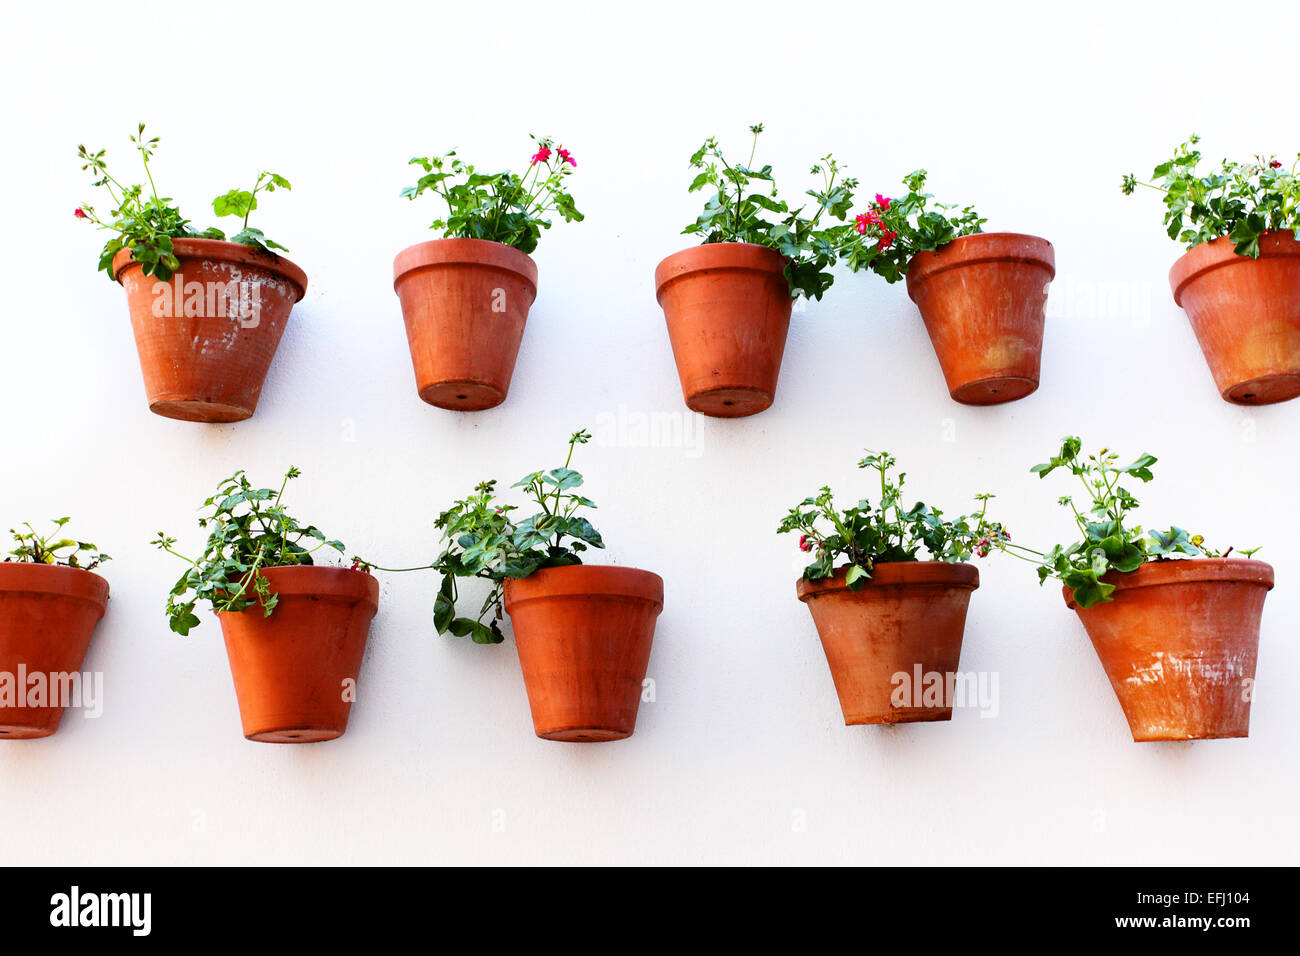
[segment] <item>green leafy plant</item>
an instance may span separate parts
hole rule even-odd
[[[1164,221],[1168,235],[1191,248],[1226,236],[1233,242],[1236,254],[1258,258],[1260,254],[1259,240],[1267,233],[1280,230],[1300,231],[1300,180],[1297,176],[1300,154],[1288,170],[1276,157],[1255,156],[1252,162],[1240,163],[1225,159],[1218,170],[1202,176],[1197,170],[1203,155],[1195,148],[1200,140],[1195,134],[1177,147],[1172,158],[1155,167],[1151,182],[1140,181],[1131,173],[1123,177],[1121,191],[1130,196],[1139,185],[1162,192],[1165,209]]]
[[[1037,564],[1040,583],[1054,577],[1072,590],[1075,603],[1084,608],[1109,600],[1116,585],[1101,579],[1109,572],[1131,572],[1149,561],[1160,561],[1179,556],[1204,557],[1225,557],[1234,550],[1231,546],[1222,552],[1206,548],[1203,537],[1174,526],[1165,531],[1145,531],[1131,516],[1140,503],[1120,482],[1129,477],[1145,483],[1153,479],[1151,467],[1158,459],[1145,453],[1127,465],[1120,465],[1118,455],[1105,447],[1095,454],[1083,454],[1081,439],[1072,436],[1064,438],[1059,452],[1048,461],[1030,469],[1042,478],[1059,469],[1068,470],[1084,487],[1088,502],[1081,508],[1070,495],[1059,498],[1059,504],[1071,510],[1082,539],[1068,545],[1057,545],[1045,553],[1005,542],[1000,548]],[[1256,552],[1257,548],[1238,552],[1248,557]]]
[[[17,546],[6,554],[5,562],[44,564],[91,570],[112,558],[101,552],[95,544],[65,537],[56,537],[70,520],[69,516],[51,520],[55,530],[46,536],[36,531],[30,523],[24,523],[21,529],[9,529]]]
[[[808,190],[806,194],[817,202],[809,213],[806,204],[793,209],[779,197],[771,165],[755,167],[754,159],[763,124],[750,126],[753,137],[749,159],[743,164],[728,162],[715,137],[710,137],[691,157],[690,166],[698,171],[689,188],[690,193],[709,188],[715,190],[695,222],[687,226],[682,233],[700,235],[704,243],[738,242],[764,246],[775,249],[788,259],[785,271],[792,299],[802,296],[820,299],[833,282],[831,270],[838,258],[838,245],[845,237],[844,227],[835,225],[834,220],[843,223],[851,206],[858,180],[844,176],[836,160],[830,154],[811,167],[811,175],[823,177],[821,187]]]
[[[840,257],[853,272],[865,269],[875,272],[891,284],[906,276],[910,260],[919,252],[935,250],[960,237],[980,233],[986,220],[971,206],[960,207],[937,203],[931,205],[932,195],[924,191],[928,172],[921,168],[903,178],[907,191],[906,195],[890,198],[877,193],[865,212],[856,215],[849,236],[841,243]]]
[[[582,221],[584,217],[566,188],[565,181],[577,166],[569,150],[556,145],[553,139],[532,136],[537,148],[523,176],[512,172],[484,173],[459,158],[454,150],[440,156],[412,158],[409,164],[420,166],[424,173],[415,184],[402,190],[401,195],[413,200],[427,191],[436,193],[447,206],[447,215],[434,221],[429,228],[442,230],[445,238],[472,238],[499,242],[529,254],[536,248],[542,230],[551,228],[550,212],[558,213],[566,222]]]
[[[213,200],[213,210],[218,217],[233,216],[243,217],[240,231],[230,237],[230,241],[254,247],[266,252],[276,249],[288,252],[286,248],[267,238],[262,231],[248,226],[248,220],[252,211],[258,208],[257,194],[261,192],[270,193],[278,189],[290,190],[291,186],[288,180],[276,173],[261,171],[258,176],[252,190],[233,189]]]
[[[287,483],[302,473],[292,466],[286,473],[279,489],[255,488],[242,470],[219,483],[216,493],[205,501],[198,526],[209,531],[204,550],[196,561],[175,550],[176,540],[160,531],[151,544],[185,561],[189,566],[168,595],[166,613],[172,630],[183,636],[200,623],[194,612],[198,601],[206,601],[215,612],[239,612],[258,604],[269,618],[279,602],[263,572],[266,568],[314,564],[313,555],[323,547],[342,553],[343,543],[326,537],[317,527],[301,524],[288,513],[282,500]]]
[[[982,557],[1011,537],[1001,523],[989,521],[986,515],[989,493],[974,496],[980,504],[979,512],[945,520],[943,512],[919,501],[905,510],[902,495],[906,474],[900,473],[894,479],[895,458],[886,452],[867,452],[858,467],[877,472],[880,499],[874,504],[864,497],[853,507],[837,509],[831,489],[824,486],[816,496],[806,498],[788,512],[776,531],[780,534],[800,531],[799,549],[814,553],[814,560],[803,571],[804,580],[822,580],[847,567],[846,584],[852,591],[867,586],[876,563],[917,561],[923,549],[932,561],[961,562],[976,554]]]
[[[77,148],[82,170],[91,173],[93,187],[105,189],[113,208],[102,218],[91,204],[84,203],[76,208],[75,215],[113,233],[101,252],[98,268],[114,281],[112,262],[122,248],[129,249],[134,260],[140,263],[144,274],[168,280],[180,265],[174,251],[174,240],[179,238],[226,239],[225,233],[215,227],[200,231],[193,228],[170,197],[159,196],[150,163],[161,139],[147,136],[142,122],[130,140],[140,156],[147,184],[126,185],[109,173],[105,150],[91,151],[82,145]],[[265,237],[260,230],[248,228],[248,214],[257,207],[256,192],[270,192],[277,188],[290,189],[289,182],[277,174],[262,172],[251,192],[234,189],[213,201],[214,210],[218,216],[243,215],[243,227],[230,241],[247,245],[268,253],[273,249],[288,250]]]
[[[436,570],[443,576],[433,609],[436,632],[470,637],[477,644],[496,644],[504,639],[499,625],[503,615],[504,583],[508,578],[525,578],[539,569],[581,564],[581,553],[589,547],[604,548],[604,541],[581,511],[597,507],[594,502],[575,491],[583,485],[583,476],[570,467],[576,445],[588,443],[591,434],[582,429],[570,436],[568,452],[563,466],[527,474],[514,484],[538,511],[519,521],[514,515],[519,507],[498,501],[495,479],[479,483],[472,494],[440,514],[435,523],[447,545],[433,564],[414,568],[385,568],[363,561],[365,567],[388,571]],[[457,616],[458,578],[476,578],[491,581],[492,588],[475,617]]]

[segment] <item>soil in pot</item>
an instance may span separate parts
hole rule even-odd
[[[423,401],[441,408],[464,411],[484,410],[506,401],[530,308],[536,297],[538,272],[534,261],[524,253],[498,242],[458,238],[428,241],[402,250],[394,262],[394,287],[401,304],[419,394]]]
[[[611,741],[633,735],[657,618],[663,607],[663,582],[659,575],[628,567],[578,565],[540,570],[525,578],[505,581],[505,609],[510,615],[536,733],[544,739],[577,742]]]
[[[951,720],[951,696],[945,692],[937,703],[925,700],[913,680],[915,674],[941,675],[946,689],[949,685],[948,675],[957,674],[970,593],[979,586],[978,571],[973,565],[922,561],[877,563],[870,582],[855,592],[845,584],[846,569],[841,569],[831,578],[815,581],[799,580],[797,595],[809,608],[826,654],[846,725]],[[909,688],[901,701],[895,692],[901,687]]]
[[[94,630],[105,611],[109,594],[109,583],[97,574],[79,569],[30,563],[0,562],[0,674],[9,675],[15,695],[25,689],[18,685],[19,674],[42,675],[45,682],[45,702],[56,706],[0,706],[0,740],[48,737],[58,729],[64,710],[60,693],[50,693],[57,675],[79,674]],[[30,682],[22,698],[15,696],[13,703],[32,701]]]
[[[1300,394],[1300,244],[1290,230],[1263,235],[1258,259],[1235,254],[1232,240],[1224,238],[1195,247],[1180,258],[1171,269],[1169,279],[1175,302],[1185,310],[1221,396],[1229,402],[1245,405],[1263,405],[1289,400]]]
[[[906,281],[908,293],[919,309],[937,355],[952,398],[961,403],[975,405],[1003,404],[1026,396],[1038,389],[1048,287],[1056,272],[1052,244],[1038,237],[1007,233],[984,233],[958,238],[937,250],[919,253],[910,260]]]
[[[375,578],[363,572],[331,567],[301,566],[269,568],[264,573],[280,600],[270,618],[256,605],[243,611],[218,613],[227,649],[245,737],[250,740],[277,743],[307,743],[337,738],[346,731],[370,625],[377,611],[379,588]]]
[[[711,243],[679,252],[663,260],[655,270],[656,294],[664,313],[685,401],[692,410],[715,417],[744,417],[763,411],[773,403],[793,305],[784,271],[787,260],[774,250],[762,246],[739,243]]]
[[[304,297],[308,279],[301,269],[285,258],[236,243],[198,239],[176,239],[173,246],[180,265],[169,281],[146,275],[124,248],[114,260],[114,276],[125,290],[150,409],[161,416],[187,421],[217,423],[241,421],[252,416],[293,305]]]

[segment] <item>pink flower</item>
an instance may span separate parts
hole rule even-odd
[[[74,215],[78,218],[83,219],[87,218],[87,214],[85,212],[82,208],[79,207],[74,210]]]
[[[799,545],[800,550],[806,552],[811,551],[814,545],[813,540],[806,534],[800,536]]]
[[[983,537],[977,544],[975,549],[977,554],[982,558],[987,556],[992,548],[992,543],[988,537]]]
[[[576,163],[571,154],[567,149],[561,147],[557,151],[562,161],[566,162],[572,166],[576,167]]]
[[[1279,160],[1272,160],[1269,165],[1274,169],[1281,168],[1282,164]]]
[[[878,192],[875,196],[876,204],[882,211],[888,210],[892,201],[891,198],[882,196]]]
[[[550,159],[551,151],[547,145],[541,145],[536,154],[533,155],[531,159],[531,164],[535,164],[539,162],[545,162]]]
[[[860,234],[866,234],[870,226],[875,225],[881,225],[882,221],[879,215],[873,210],[869,210],[865,213],[858,214],[855,218],[856,231]]]

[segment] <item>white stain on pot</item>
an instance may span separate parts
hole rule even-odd
[[[1238,681],[1249,676],[1247,655],[1239,654],[1224,658],[1209,659],[1197,656],[1182,656],[1168,655],[1163,652],[1155,652],[1150,663],[1145,666],[1136,666],[1124,682],[1134,685],[1151,684],[1161,682],[1168,676],[1172,678],[1191,678],[1213,684]]]

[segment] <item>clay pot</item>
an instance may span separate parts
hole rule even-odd
[[[846,725],[951,720],[951,697],[945,692],[940,701],[927,703],[922,696],[926,675],[940,674],[947,687],[947,675],[957,673],[970,593],[979,586],[978,570],[972,565],[928,561],[876,563],[870,581],[858,591],[850,591],[845,582],[847,568],[839,570],[832,578],[797,582],[798,597],[809,607],[828,661]],[[895,693],[905,685],[895,675],[906,675],[909,694],[895,701]]]
[[[50,695],[51,675],[79,674],[97,621],[104,615],[109,594],[109,583],[98,575],[84,570],[50,565],[10,562],[0,564],[0,674],[6,675],[15,694],[22,693],[24,681],[19,675],[43,674],[46,685],[46,703],[58,703],[59,694]],[[0,706],[0,740],[46,737],[57,731],[63,712],[63,706]],[[26,684],[28,695],[33,689]]]
[[[529,256],[503,243],[457,237],[426,242],[404,249],[394,261],[394,286],[401,304],[419,395],[425,402],[446,409],[468,411],[492,408],[506,400],[529,310],[537,295],[537,266]]]
[[[663,607],[663,580],[656,574],[628,567],[577,565],[540,570],[523,579],[508,579],[505,584],[505,609],[509,613],[537,736],[553,741],[595,742],[622,739],[633,734],[657,618]]]
[[[917,253],[909,262],[906,280],[908,293],[920,311],[937,354],[951,397],[962,404],[987,405],[1010,402],[1028,395],[1038,388],[1048,286],[1055,274],[1053,245],[1041,238],[1009,233],[987,233],[961,237],[936,250]]]
[[[1117,586],[1110,600],[1085,609],[1075,606],[1069,588],[1063,589],[1067,605],[1075,610],[1084,625],[1127,718],[1134,741],[1184,740],[1247,736],[1263,603],[1274,582],[1273,567],[1261,561],[1211,558],[1149,562],[1128,573],[1111,572],[1102,579]]]
[[[766,409],[773,403],[793,305],[785,273],[786,259],[773,249],[744,243],[712,243],[681,251],[662,260],[655,272],[657,300],[663,308],[686,406],[705,415],[724,418],[750,416]]]
[[[1175,302],[1185,310],[1222,398],[1230,402],[1245,405],[1260,405],[1285,401],[1300,395],[1300,244],[1291,230],[1266,234],[1260,241],[1260,259],[1235,254],[1232,240],[1223,238],[1196,246],[1180,258],[1171,269],[1169,279]]]
[[[269,568],[263,572],[280,601],[269,618],[257,604],[243,611],[219,613],[246,739],[276,743],[304,743],[334,739],[345,733],[371,621],[377,612],[379,588],[375,578],[363,572],[331,567],[297,566]]]
[[[169,281],[146,275],[125,248],[113,260],[113,274],[126,293],[150,409],[161,416],[188,421],[216,423],[241,421],[254,415],[262,387],[294,304],[306,294],[307,276],[289,260],[236,243],[199,239],[176,239],[173,246],[180,266]]]

